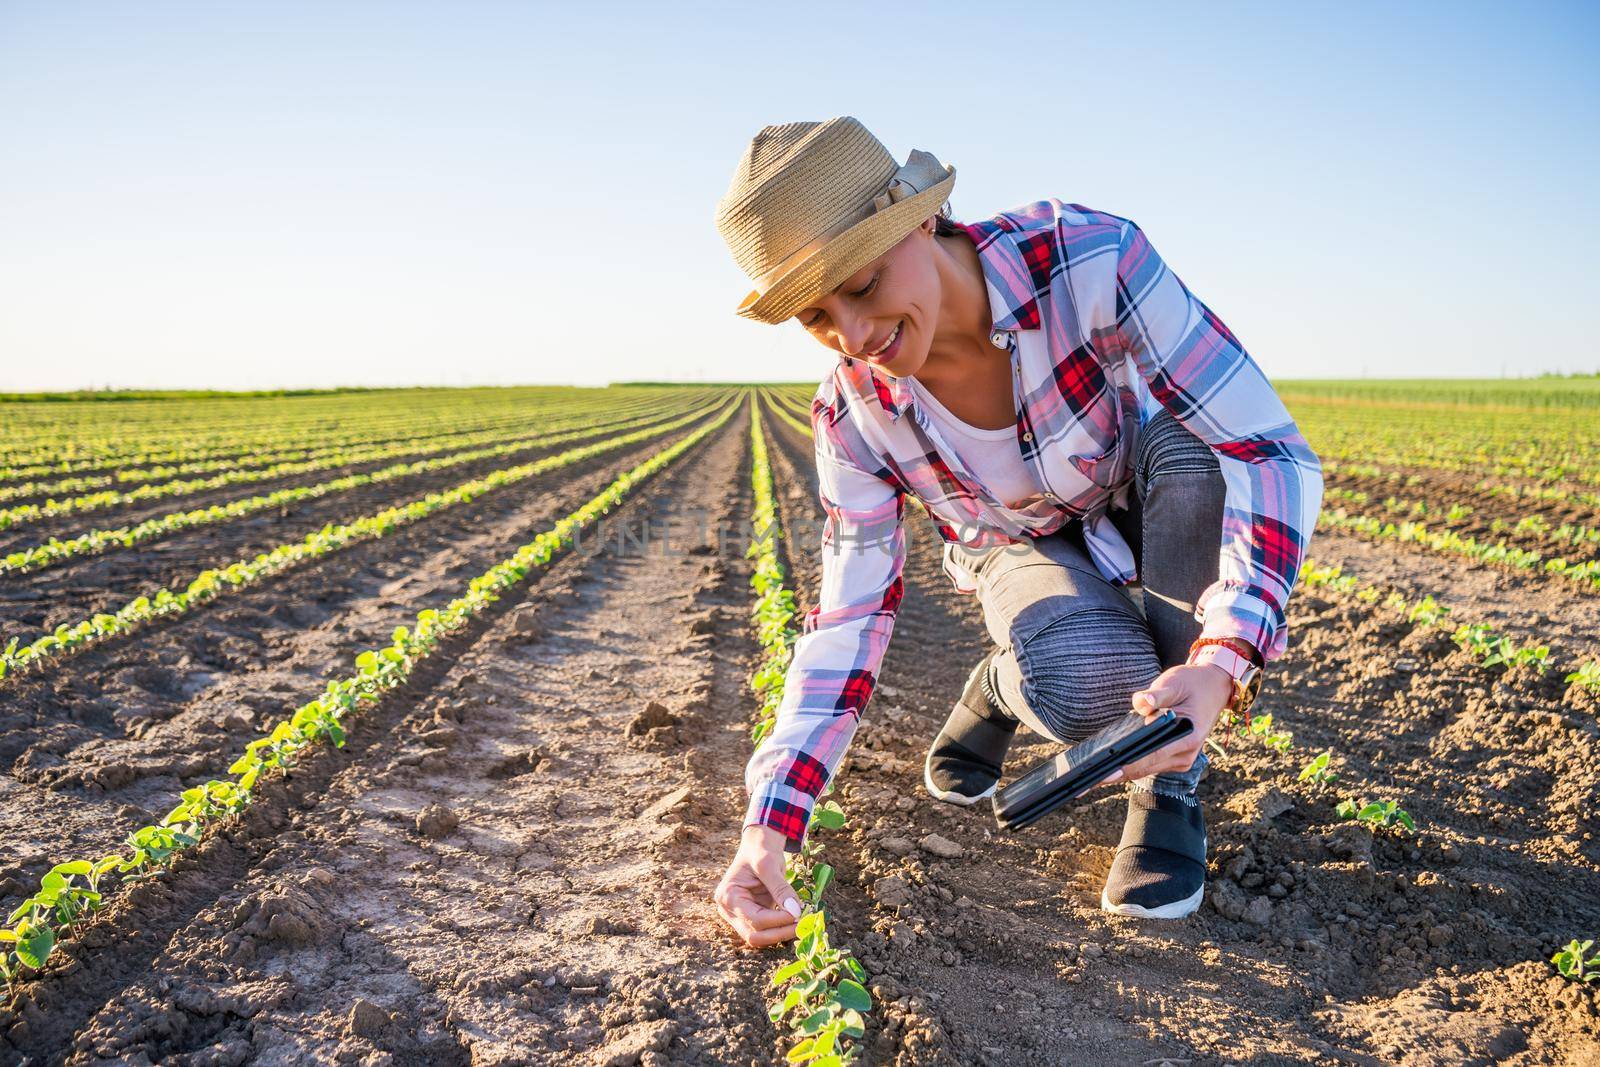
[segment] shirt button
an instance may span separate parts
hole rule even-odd
[[[994,346],[998,348],[1005,348],[1005,334],[997,331],[991,335],[991,341]]]
[[[1023,436],[1024,441],[1032,442],[1033,436],[1031,432],[1025,432]]]

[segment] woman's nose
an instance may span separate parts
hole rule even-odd
[[[840,322],[836,320],[839,345],[843,354],[853,357],[859,356],[871,340],[871,325],[866,319],[855,319]]]

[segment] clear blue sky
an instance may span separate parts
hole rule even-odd
[[[821,380],[832,359],[795,324],[757,325],[732,313],[748,286],[713,227],[713,210],[748,139],[765,124],[855,114],[901,159],[916,146],[958,167],[953,210],[968,220],[1051,195],[1130,218],[1272,376],[1511,375],[1600,368],[1593,278],[1600,245],[1600,4],[1095,4],[805,5],[803,18],[775,5],[320,2],[0,2],[0,389],[605,381],[633,378]]]

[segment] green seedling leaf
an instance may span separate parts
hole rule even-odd
[[[16,944],[15,952],[20,961],[25,965],[36,970],[42,968],[54,948],[56,941],[55,933],[48,926],[35,926],[20,934]]]
[[[812,825],[832,830],[842,828],[845,823],[845,816],[841,810],[835,806],[831,808],[825,807],[817,809],[812,818]]]
[[[851,979],[842,979],[835,990],[835,996],[842,1007],[860,1012],[866,1012],[871,1010],[872,1002],[871,996],[864,986]]]
[[[800,1033],[811,1035],[816,1033],[831,1020],[836,1009],[830,1004],[812,1013],[795,1028]]]
[[[812,935],[824,926],[824,919],[821,912],[813,911],[802,916],[797,922],[796,937],[804,938]]]
[[[806,970],[807,963],[804,959],[793,961],[777,970],[772,977],[770,984],[774,986],[782,985]]]

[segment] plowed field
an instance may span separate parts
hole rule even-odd
[[[683,389],[530,394],[527,404],[619,404],[621,428],[394,479],[36,568],[0,572],[0,642],[38,638],[335,525],[508,468],[659,424],[657,435],[582,456],[137,625],[60,648],[0,677],[0,890],[9,913],[57,863],[130,853],[129,833],[160,823],[184,791],[227,776],[239,754],[430,609],[441,609],[480,576],[674,442],[708,431],[408,666],[404,681],[348,710],[343,745],[319,743],[254,782],[248,805],[206,822],[196,842],[139,871],[107,875],[102,905],[63,928],[43,967],[22,968],[0,1013],[0,1063],[781,1064],[795,1039],[768,1019],[769,978],[793,953],[742,949],[709,899],[737,841],[761,647],[751,617],[752,420],[759,416],[784,530],[820,522],[805,388]],[[906,593],[876,691],[833,787],[847,826],[817,833],[836,872],[826,897],[829,935],[862,962],[872,997],[857,1062],[889,1064],[1556,1064],[1600,1062],[1596,984],[1562,978],[1550,958],[1572,939],[1600,938],[1600,687],[1565,679],[1597,655],[1600,595],[1564,577],[1334,530],[1318,530],[1310,555],[1349,580],[1304,581],[1291,602],[1289,652],[1270,667],[1256,711],[1278,732],[1229,741],[1200,787],[1212,845],[1205,907],[1186,921],[1139,921],[1101,913],[1097,898],[1122,825],[1123,798],[1107,788],[1019,833],[999,832],[988,809],[943,806],[922,791],[922,758],[987,640],[978,603],[950,587],[933,524],[909,506]],[[1554,503],[1489,493],[1467,474],[1420,468],[1403,488],[1374,474],[1330,474],[1328,485],[1473,510],[1456,527],[1477,538],[1548,550],[1537,534],[1493,529],[1493,511],[1594,527],[1582,469],[1528,482],[1571,490]],[[0,534],[0,559],[37,543],[398,462],[387,458],[24,525]],[[283,419],[392,442],[397,406],[372,396],[255,400]],[[814,603],[822,563],[815,544],[780,537],[778,557],[801,612]],[[1548,646],[1546,662],[1489,663],[1451,631],[1481,621],[1517,647]],[[1340,817],[1346,800],[1398,800],[1415,833]],[[30,457],[89,423],[28,415]],[[1028,735],[1009,758],[1015,772],[1056,750]],[[1299,772],[1325,750],[1339,778],[1319,785]],[[1410,616],[1427,595],[1450,607],[1448,626]],[[492,394],[473,424],[491,426],[515,406]],[[504,441],[540,433],[538,417],[503,425]],[[448,394],[426,394],[425,410],[449,411]]]

